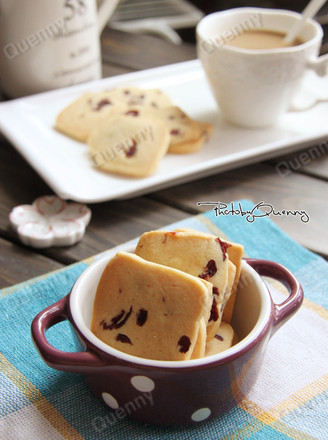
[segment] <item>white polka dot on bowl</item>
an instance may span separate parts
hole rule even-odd
[[[131,378],[131,382],[134,387],[135,388],[140,391],[143,392],[148,392],[152,391],[155,387],[155,384],[153,380],[145,376],[139,375],[141,376],[134,376]]]
[[[208,408],[200,408],[200,409],[196,411],[192,414],[191,419],[196,422],[198,422],[202,421],[206,419],[210,416],[211,412],[212,411]]]
[[[113,409],[115,409],[119,408],[119,405],[117,400],[110,394],[105,392],[101,394],[104,401],[107,405]]]

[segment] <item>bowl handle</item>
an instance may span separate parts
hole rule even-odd
[[[62,351],[51,346],[47,340],[45,334],[46,330],[58,323],[68,318],[67,309],[68,295],[57,302],[48,307],[39,313],[32,321],[31,329],[32,339],[40,355],[46,364],[53,368],[63,371],[82,373],[106,365],[94,352],[87,350],[87,351],[71,353]]]
[[[251,259],[249,258],[245,261],[260,275],[272,278],[282,283],[287,288],[289,295],[287,299],[280,304],[274,304],[273,331],[274,333],[298,310],[302,303],[304,296],[303,290],[301,285],[294,275],[284,266],[276,262],[258,259]]]

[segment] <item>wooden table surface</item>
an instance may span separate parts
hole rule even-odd
[[[301,151],[289,156],[245,167],[160,191],[123,201],[113,201],[90,205],[92,212],[92,220],[82,241],[72,247],[37,250],[22,245],[10,227],[8,216],[13,207],[20,204],[30,203],[38,196],[53,193],[39,176],[6,139],[0,136],[0,288],[9,286],[49,272],[93,255],[138,236],[144,232],[188,217],[209,208],[196,205],[198,201],[213,200],[227,203],[239,199],[249,199],[256,203],[262,201],[272,204],[276,210],[289,209],[305,210],[311,219],[308,223],[302,223],[297,217],[270,217],[280,227],[301,244],[328,259],[328,138],[317,147],[318,154],[310,156],[308,147],[304,152],[304,156]],[[103,61],[103,73],[105,77],[193,59],[197,56],[192,42],[175,46],[154,36],[144,35],[134,35],[106,29],[102,37]],[[291,172],[284,177],[278,171],[277,165],[285,160]]]

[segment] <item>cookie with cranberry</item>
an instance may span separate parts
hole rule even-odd
[[[199,330],[197,338],[191,357],[191,359],[197,359],[201,358],[205,356],[206,345],[207,333],[207,319],[206,322],[204,318],[202,318],[199,322]]]
[[[213,125],[206,123],[198,122],[199,132],[200,132],[199,137],[193,140],[188,140],[184,142],[175,142],[177,143],[171,142],[168,153],[179,154],[187,154],[194,153],[202,149],[204,145],[208,140],[213,130]],[[172,141],[172,135],[170,140]]]
[[[229,323],[222,322],[219,328],[214,337],[211,341],[207,342],[205,352],[205,356],[209,356],[220,353],[225,350],[229,349],[233,345],[234,341],[235,334],[233,329]]]
[[[169,152],[174,152],[174,149],[178,147],[181,144],[188,144],[189,142],[193,142],[197,140],[201,137],[203,131],[199,123],[188,116],[183,110],[176,106],[170,106],[172,107],[159,108],[156,112],[156,116],[160,118],[167,125],[170,135],[170,143]]]
[[[55,126],[57,130],[70,137],[81,142],[85,142],[90,134],[90,133],[103,117],[119,111],[125,107],[111,91],[104,91],[106,92],[92,93],[86,93],[70,104],[61,111],[57,117]]]
[[[232,291],[236,277],[236,267],[229,259],[228,264],[228,277],[227,282],[226,289],[224,293],[224,297],[222,303],[222,308],[221,312],[223,316],[224,312],[224,311],[232,293]]]
[[[244,254],[244,248],[241,244],[230,241],[231,240],[216,238],[221,242],[222,248],[227,253],[229,260],[234,264],[235,268],[235,274],[230,294],[229,291],[229,282],[227,288],[227,293],[225,297],[223,314],[222,316],[222,320],[230,324],[232,318],[233,310],[237,292],[238,285],[240,277],[241,271],[242,258]],[[181,228],[176,231],[193,231],[192,229],[188,228]],[[206,236],[213,236],[213,234],[202,232],[197,232]],[[232,274],[230,274],[230,282],[231,280]]]
[[[115,113],[119,114],[127,112],[133,107],[142,108],[147,108],[150,110],[172,105],[171,99],[163,92],[159,89],[141,89],[137,87],[127,86],[129,87],[120,87],[103,91],[86,93],[71,103],[60,112],[56,120],[56,129],[66,135],[82,142],[86,142],[92,130],[96,128],[100,120],[104,117]]]
[[[201,122],[192,119],[179,108],[171,105],[166,107],[159,105],[153,108],[148,105],[143,105],[143,106],[135,104],[126,109],[127,108],[120,109],[120,113],[132,117],[140,117],[150,115],[160,118],[166,124],[170,134],[170,144],[168,152],[176,154],[187,154],[199,151],[203,147],[204,143],[208,140],[213,130],[213,126],[209,123]],[[147,96],[147,91],[145,91],[145,95]]]
[[[149,115],[149,116],[134,118],[122,115],[114,115],[103,120],[91,133],[88,139],[88,144],[90,151],[90,155],[93,165],[98,169],[108,172],[135,177],[147,177],[155,172],[162,157],[166,154],[169,143],[169,135],[166,125],[160,120]]]
[[[210,340],[215,334],[221,323],[222,311],[222,306],[228,282],[228,274],[229,260],[221,241],[216,237],[209,234],[204,234],[190,229],[186,230],[166,231],[151,231],[143,234],[140,238],[136,247],[135,253],[145,259],[157,263],[172,267],[202,279],[209,281],[212,285],[212,302],[211,313],[207,325],[207,340]]]
[[[91,327],[92,332],[105,343],[119,350],[129,354],[149,359],[177,361],[190,359],[195,356],[205,353],[204,323],[208,320],[212,298],[212,287],[210,283],[175,269],[147,261],[136,255],[124,252],[118,252],[108,263],[99,281],[94,302]]]
[[[142,108],[148,108],[151,110],[155,110],[159,108],[165,107],[172,106],[172,101],[168,95],[161,90],[157,88],[149,89],[143,89],[136,87],[128,86],[126,87],[120,87],[112,90],[112,94],[113,98],[122,104],[124,104],[128,109],[133,107]]]
[[[226,242],[230,245],[227,249],[227,253],[230,261],[234,264],[235,268],[235,275],[233,283],[231,288],[231,292],[225,306],[223,313],[222,320],[230,324],[232,317],[233,311],[237,293],[238,285],[240,279],[242,260],[244,253],[244,248],[241,244],[228,241]]]

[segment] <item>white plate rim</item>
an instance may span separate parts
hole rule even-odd
[[[199,59],[120,75],[27,97],[0,103],[0,129],[5,136],[59,197],[85,203],[95,203],[118,199],[125,199],[138,196],[207,176],[237,168],[303,149],[310,145],[318,144],[328,137],[328,127],[324,121],[320,126],[320,121],[328,111],[328,102],[322,102],[305,111],[286,115],[278,128],[250,130],[233,127],[223,121],[214,120],[215,130],[217,125],[220,132],[215,140],[211,139],[204,149],[217,148],[213,144],[219,141],[221,135],[226,135],[228,141],[224,148],[229,149],[229,137],[236,138],[240,137],[240,142],[248,143],[247,148],[236,152],[216,155],[202,160],[202,152],[191,155],[185,155],[186,166],[180,165],[169,171],[159,172],[147,178],[137,179],[103,175],[104,181],[108,180],[108,187],[99,191],[96,187],[89,195],[71,187],[69,182],[60,179],[51,169],[51,160],[46,164],[41,162],[43,150],[30,152],[27,142],[44,143],[45,136],[43,132],[52,128],[43,123],[33,125],[29,119],[30,115],[23,115],[21,108],[32,106],[39,109],[47,100],[55,102],[66,97],[75,96],[87,90],[96,90],[130,84],[146,84],[155,87],[165,84],[166,92],[180,84],[182,91],[178,104],[189,106],[194,114],[198,108],[195,100],[191,106],[186,98],[190,91],[188,88],[193,81],[198,81],[207,93],[206,98],[213,115],[215,111],[220,115],[209,89]],[[181,154],[169,159],[163,158],[163,163],[168,160],[182,163]],[[297,127],[303,127],[305,120],[308,121],[307,130],[297,132]],[[16,128],[21,125],[26,129],[26,133],[22,133]],[[257,138],[269,140],[260,143]],[[116,187],[110,186],[114,181],[118,183]],[[206,112],[206,102],[201,109]],[[77,185],[83,181],[77,179]]]

